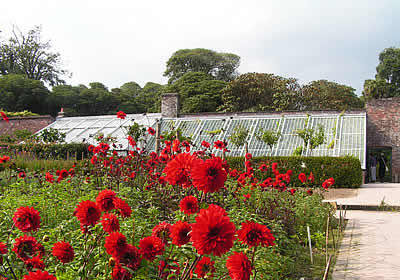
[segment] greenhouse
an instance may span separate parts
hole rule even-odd
[[[45,129],[52,128],[57,129],[62,133],[66,133],[66,143],[84,143],[96,144],[95,136],[101,134],[108,136],[115,137],[118,150],[128,150],[127,131],[132,124],[137,123],[145,127],[157,127],[156,122],[160,123],[160,136],[173,130],[179,130],[183,136],[189,137],[195,147],[200,147],[202,140],[213,142],[219,140],[226,140],[228,144],[229,155],[242,157],[245,153],[245,146],[236,147],[228,140],[238,127],[243,128],[248,132],[246,140],[248,144],[248,151],[254,156],[288,156],[293,154],[298,147],[304,146],[300,154],[304,156],[340,156],[351,155],[360,159],[362,168],[366,169],[366,112],[335,113],[331,112],[311,112],[307,114],[303,113],[267,114],[263,113],[249,114],[244,113],[238,114],[200,114],[183,116],[176,118],[164,118],[160,113],[148,114],[128,114],[124,120],[119,119],[114,115],[102,116],[68,117],[59,118]],[[307,129],[318,130],[320,126],[323,130],[325,137],[324,144],[318,146],[312,150],[298,134],[298,130]],[[279,132],[279,141],[271,148],[259,139],[260,132],[268,130]],[[145,147],[150,151],[155,149],[155,136],[149,135]],[[217,154],[218,150],[214,149],[213,152]]]

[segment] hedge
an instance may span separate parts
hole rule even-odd
[[[278,170],[283,173],[290,169],[293,171],[292,181],[297,185],[302,185],[298,178],[298,175],[303,172],[308,176],[312,172],[315,177],[315,184],[321,185],[324,180],[328,178],[333,177],[335,180],[334,188],[357,188],[361,186],[362,182],[362,172],[360,160],[352,156],[336,157],[311,157],[288,156],[284,157],[255,157],[251,160],[255,169],[259,167],[263,163],[270,165],[275,161],[278,165]],[[244,167],[244,157],[226,157],[227,160],[231,168],[234,168],[242,170]],[[269,168],[265,175],[265,178],[273,176],[271,168]]]
[[[88,148],[89,144],[79,143],[72,143],[70,144],[14,144],[2,145],[2,148],[6,150],[10,154],[26,154],[33,157],[40,159],[75,159],[80,160],[88,157]]]

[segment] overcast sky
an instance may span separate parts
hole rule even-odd
[[[51,40],[53,50],[60,53],[66,69],[72,72],[72,78],[66,81],[74,85],[101,82],[109,88],[119,87],[126,82],[134,81],[143,86],[147,82],[167,83],[167,79],[163,75],[167,59],[177,50],[188,48],[204,48],[237,54],[241,57],[240,73],[254,72],[273,73],[281,76],[298,78],[301,84],[314,80],[325,79],[352,86],[360,95],[365,79],[374,78],[379,54],[386,47],[400,47],[400,0],[280,0],[248,1],[208,0],[196,1],[186,0],[136,1],[70,0],[2,1],[0,8],[0,28],[3,39],[7,38],[13,25],[17,25],[24,32],[36,25],[41,25],[43,38]]]

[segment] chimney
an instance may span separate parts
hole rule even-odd
[[[58,114],[56,118],[57,119],[63,118],[64,116],[64,109],[62,108],[61,108],[59,113],[58,111]]]
[[[161,104],[161,115],[162,117],[171,118],[177,118],[179,114],[179,106],[180,108],[179,99],[179,94],[177,93],[164,93],[166,94],[162,94],[161,99],[162,97]]]

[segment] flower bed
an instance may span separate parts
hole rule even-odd
[[[160,154],[153,153],[146,155],[140,148],[123,157],[111,152],[109,142],[88,147],[92,154],[91,163],[66,169],[33,174],[11,170],[12,158],[0,158],[0,163],[5,169],[1,175],[7,187],[2,187],[0,221],[0,275],[9,279],[247,279],[298,279],[304,276],[312,276],[316,269],[309,262],[307,255],[307,226],[310,230],[316,255],[324,253],[326,222],[329,216],[334,228],[333,209],[328,205],[322,203],[321,192],[334,184],[334,178],[326,178],[320,183],[313,173],[297,173],[290,170],[285,170],[276,163],[254,165],[251,155],[247,155],[242,170],[230,168],[227,161],[209,154],[209,144],[205,143],[200,150],[192,151],[191,143],[177,141],[166,141]],[[131,145],[135,146],[134,140],[129,138]]]

